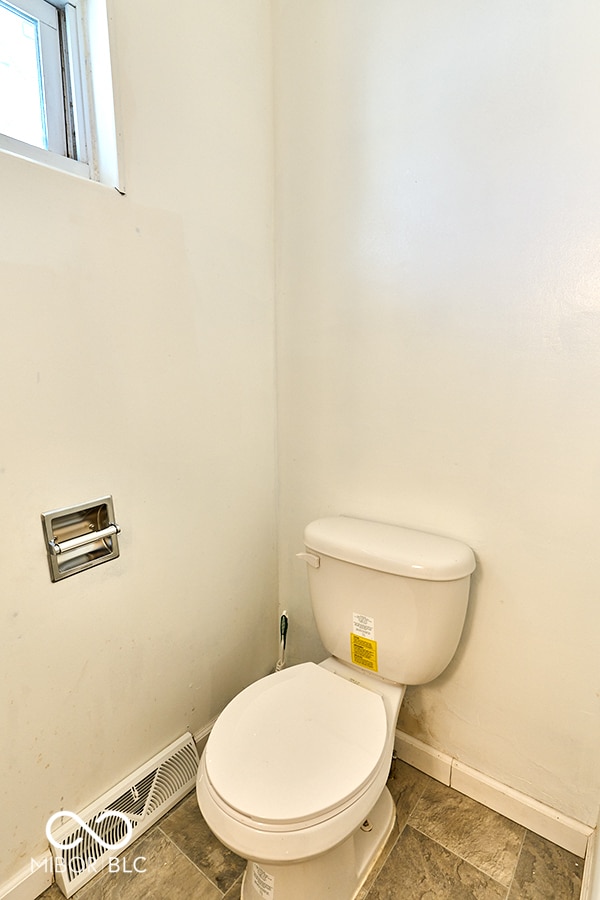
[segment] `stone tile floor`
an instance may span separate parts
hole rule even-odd
[[[375,867],[357,900],[577,900],[580,895],[583,860],[396,759],[387,784],[397,805],[398,822]],[[245,862],[219,843],[204,823],[193,792],[125,852],[119,873],[105,869],[73,896],[77,900],[240,900],[242,878]],[[44,900],[61,900],[62,894],[54,884],[42,896]],[[146,871],[134,872],[133,859],[146,858],[136,866]],[[326,900],[318,897],[306,900]]]

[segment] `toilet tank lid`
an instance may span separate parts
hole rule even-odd
[[[451,581],[470,575],[476,567],[475,558],[472,549],[460,541],[399,526],[369,521],[346,516],[336,516],[318,519],[308,524],[304,532],[304,541],[306,548],[316,553],[379,571],[418,579],[436,581]]]

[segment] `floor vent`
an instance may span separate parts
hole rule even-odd
[[[108,864],[110,859],[127,852],[127,848],[153,824],[194,787],[198,764],[198,754],[192,735],[187,733],[153,758],[80,813],[76,814],[64,811],[56,827],[50,825],[48,834],[54,859],[55,882],[65,896],[69,897]]]

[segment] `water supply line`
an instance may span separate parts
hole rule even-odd
[[[280,638],[279,657],[274,670],[277,672],[284,668],[285,664],[285,658],[288,624],[288,619],[287,612],[284,610],[280,618]]]

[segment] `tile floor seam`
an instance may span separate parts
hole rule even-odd
[[[428,782],[424,782],[418,795],[407,814],[402,828],[399,833],[409,824],[412,828],[411,818],[423,797],[428,786]],[[396,811],[396,821],[398,821],[398,807],[399,801],[395,801]]]
[[[222,898],[227,898],[227,894],[231,894],[233,898],[233,891],[239,882],[240,888],[240,897],[241,895],[241,889],[244,875],[242,874],[234,881],[225,893],[222,893]]]
[[[519,851],[516,858],[516,863],[513,871],[512,876],[508,890],[507,896],[507,900],[510,896],[520,860],[523,849],[527,835],[528,831],[524,828],[520,846]]]
[[[507,886],[481,868],[475,863],[467,859],[459,853],[447,846],[441,841],[434,838],[421,828],[407,820],[406,824],[442,848],[453,856],[479,872],[486,878],[493,882],[503,889],[507,890]],[[514,871],[511,880],[511,885],[514,877]],[[505,900],[509,897],[507,892]],[[516,873],[516,865],[515,870]]]
[[[217,890],[222,898],[226,895],[223,892],[202,869],[193,861],[165,831],[161,827],[159,822],[155,827],[159,830],[164,837],[170,842],[179,854],[180,854],[193,865],[196,870]]]
[[[423,785],[418,797],[415,802],[407,817],[407,822],[413,814],[416,808],[423,798],[428,785],[426,781]]]

